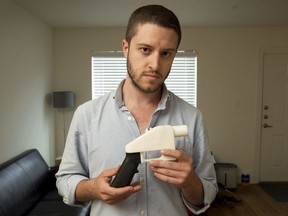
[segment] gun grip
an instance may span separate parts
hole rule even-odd
[[[122,187],[129,186],[135,173],[139,172],[138,171],[137,167],[141,161],[140,158],[140,153],[126,153],[126,156],[118,172],[110,184],[111,187],[113,187],[117,188]]]

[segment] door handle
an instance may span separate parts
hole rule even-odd
[[[265,123],[263,125],[264,128],[271,128],[274,127]]]

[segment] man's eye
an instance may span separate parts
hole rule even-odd
[[[170,56],[170,52],[162,52],[162,56],[166,57]]]
[[[149,51],[149,49],[147,48],[141,48],[141,49],[143,53],[148,53]]]

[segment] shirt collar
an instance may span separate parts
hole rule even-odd
[[[118,86],[114,96],[113,98],[115,99],[115,102],[118,108],[120,108],[124,106],[124,103],[122,97],[122,88],[125,82],[125,78],[124,80],[122,80]]]
[[[161,99],[158,105],[157,111],[158,110],[164,110],[166,107],[166,105],[168,101],[170,98],[169,92],[167,88],[165,83],[164,82],[163,89]]]

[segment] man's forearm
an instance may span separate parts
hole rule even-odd
[[[95,192],[94,194],[95,189],[95,185],[93,181],[94,180],[83,180],[78,183],[78,184],[75,191],[75,200],[78,202],[83,202],[90,201],[96,199]]]
[[[199,177],[195,174],[195,175],[192,182],[190,182],[192,183],[181,189],[184,197],[189,203],[196,206],[200,206],[204,204],[204,191],[202,183]]]

